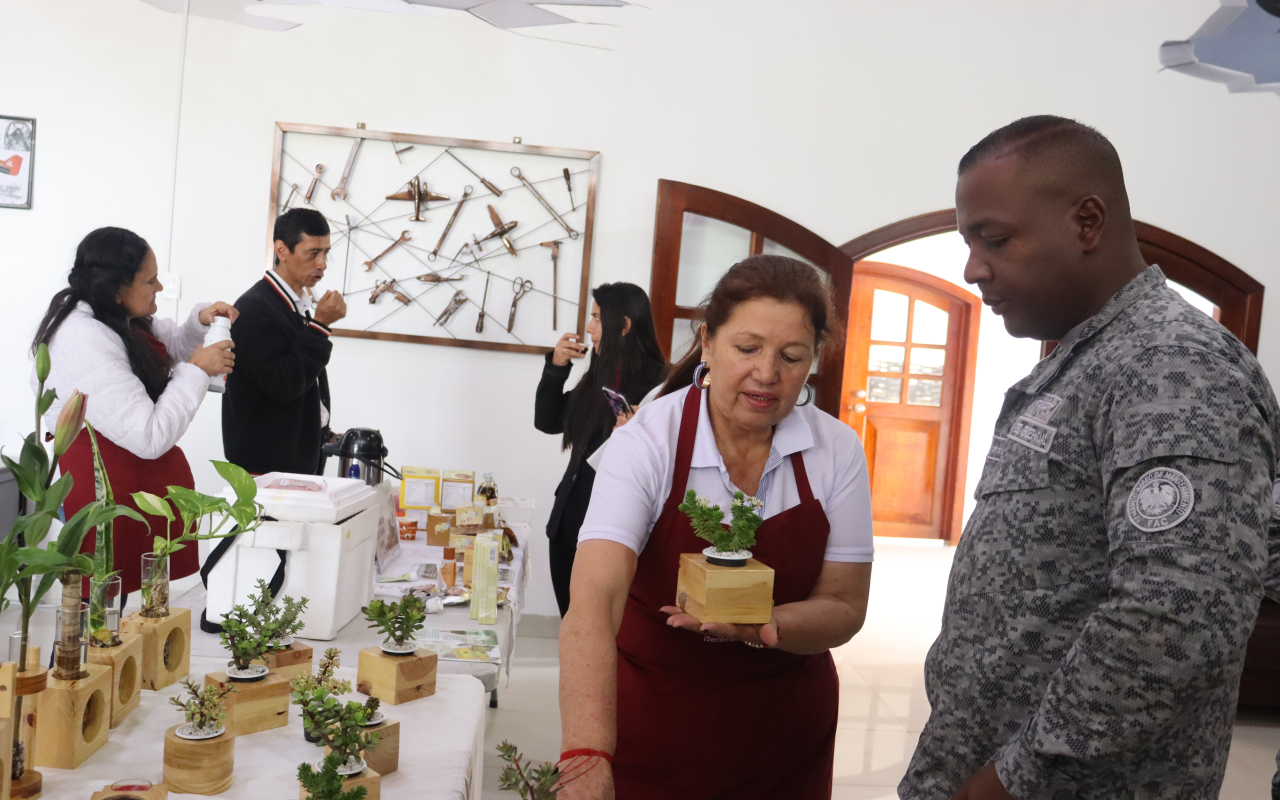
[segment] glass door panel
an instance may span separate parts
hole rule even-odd
[[[749,255],[751,247],[751,232],[744,228],[709,217],[685,211],[680,245],[679,268],[675,298],[677,306],[697,307],[711,291],[719,279],[731,266]]]

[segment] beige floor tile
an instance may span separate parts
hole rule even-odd
[[[904,773],[908,762],[915,748],[918,735],[899,730],[870,730],[863,727],[841,725],[837,732],[834,773],[834,782],[838,784],[879,787],[896,786]]]

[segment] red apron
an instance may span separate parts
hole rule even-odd
[[[144,459],[110,441],[100,432],[95,432],[116,504],[138,510],[132,499],[132,493],[143,491],[164,497],[170,484],[195,489],[194,479],[188,462],[180,448],[175,446],[155,460]],[[146,517],[151,524],[150,533],[145,525],[126,517],[118,517],[114,523],[114,568],[120,571],[123,593],[131,593],[140,589],[141,555],[152,552],[154,535],[164,535],[164,518]],[[96,500],[92,447],[88,434],[82,432],[59,461],[60,471],[73,476],[74,484],[64,504],[64,511],[68,519],[85,506]],[[198,548],[193,542],[170,557],[170,577],[174,579],[195,573],[198,569]],[[96,542],[96,528],[86,535],[80,552],[93,553]],[[160,341],[152,338],[151,344],[167,362],[167,350]],[[181,522],[176,519],[171,528],[171,535],[179,535]],[[86,578],[83,596],[88,597],[88,582]]]
[[[794,800],[830,799],[839,694],[837,673],[830,653],[811,656],[751,648],[744,644],[669,627],[660,607],[674,605],[680,554],[701,551],[707,544],[696,536],[687,517],[678,508],[686,489],[701,403],[701,391],[691,388],[684,404],[671,493],[639,559],[618,636],[617,745],[613,769],[618,800],[677,798],[687,800],[788,798]],[[774,602],[779,605],[809,598],[823,566],[829,523],[820,504],[813,496],[800,453],[791,455],[800,504],[763,522],[752,554],[775,571]]]

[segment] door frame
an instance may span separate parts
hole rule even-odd
[[[1219,310],[1216,318],[1256,356],[1261,323],[1264,286],[1235,265],[1196,243],[1154,225],[1134,220],[1135,229],[1142,254],[1149,264],[1158,264],[1167,277],[1212,301]],[[928,236],[957,230],[956,212],[954,208],[929,213],[895,222],[855,238],[840,247],[857,263],[886,248]]]

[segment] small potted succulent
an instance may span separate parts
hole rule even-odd
[[[381,648],[383,652],[393,656],[411,655],[417,651],[417,645],[412,639],[413,634],[425,626],[425,601],[413,593],[408,593],[397,603],[389,603],[379,600],[375,600],[362,610],[370,624],[369,627],[379,630],[384,636]]]
[[[417,648],[412,635],[425,626],[425,601],[411,592],[404,595],[399,602],[388,603],[377,599],[362,610],[371,627],[381,631],[385,640],[377,647],[362,649],[359,654],[356,691],[376,697],[392,705],[435,694],[437,658],[435,653]]]
[[[267,639],[271,649],[278,650],[286,649],[293,642],[295,634],[299,633],[306,627],[301,617],[309,601],[306,597],[296,600],[288,596],[282,597],[279,605],[274,603],[269,586],[265,580],[259,579],[256,585],[259,592],[251,598],[252,606],[252,615],[255,620],[257,631]]]
[[[298,617],[308,602],[306,598],[297,601],[287,596],[281,598],[281,606],[273,605],[267,581],[259,580],[256,584],[258,591],[251,599],[252,610],[243,605],[235,606],[222,623],[221,641],[231,654],[232,659],[228,666],[227,675],[233,681],[252,682],[264,679],[271,670],[265,663],[252,663],[260,660],[270,651],[287,646],[279,644],[282,638],[302,629]]]
[[[170,697],[170,703],[184,710],[185,724],[179,726],[175,733],[181,738],[191,740],[207,739],[222,735],[225,731],[226,710],[224,698],[236,690],[231,683],[221,687],[208,684],[202,689],[188,678],[182,682],[190,697],[185,701],[177,697]]]
[[[378,733],[364,731],[378,706],[377,698],[372,698],[365,704],[352,701],[341,703],[326,687],[318,685],[295,691],[292,702],[300,706],[304,728],[316,738],[316,744],[327,748],[339,757],[338,774],[346,776],[357,775],[364,771],[366,765],[362,757],[364,752],[376,748],[379,741]]]
[[[234,734],[227,732],[226,699],[236,690],[230,685],[207,685],[202,688],[188,678],[182,682],[189,696],[185,701],[177,697],[170,698],[170,704],[183,709],[186,722],[166,730],[163,763],[164,783],[171,791],[204,795],[218,794],[231,787],[234,767]]]
[[[323,688],[332,695],[350,694],[352,690],[350,681],[334,677],[334,672],[340,665],[340,651],[336,648],[329,648],[324,652],[315,675],[308,673],[294,677],[291,682],[292,697],[295,704],[301,704],[302,697],[310,697],[315,688]],[[319,741],[318,735],[313,733],[304,726],[304,737],[308,742],[315,743]],[[369,724],[377,724],[376,720]]]
[[[769,622],[771,618],[774,571],[752,557],[750,547],[754,546],[756,531],[764,522],[757,512],[762,506],[762,501],[735,491],[731,509],[734,515],[729,526],[723,524],[724,510],[698,496],[694,490],[688,490],[678,509],[688,517],[696,535],[712,544],[699,554],[683,553],[680,558],[676,605],[701,622],[726,622],[740,624],[756,624]]]
[[[299,766],[297,776],[306,797],[312,800],[365,800],[368,790],[366,786],[348,786],[337,770],[342,758],[335,754],[331,754],[324,759],[319,770],[314,769],[312,764],[304,763]]]

